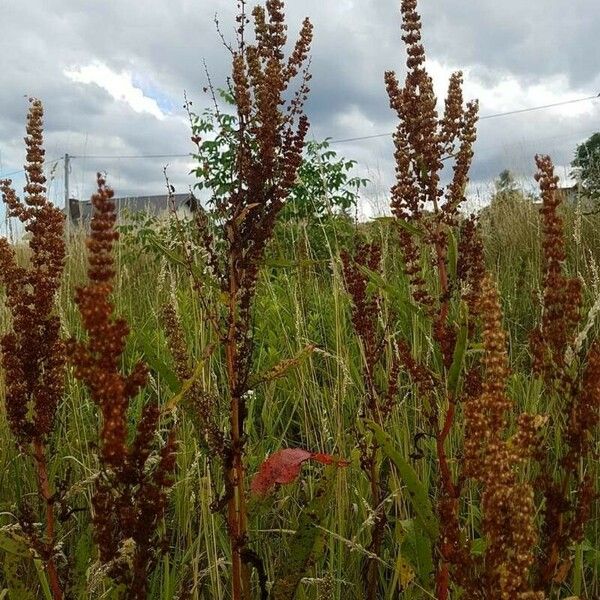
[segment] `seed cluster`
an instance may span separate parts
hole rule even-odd
[[[534,560],[534,549],[536,542],[534,492],[531,485],[520,481],[517,466],[531,455],[537,440],[536,430],[539,420],[532,416],[524,414],[519,417],[517,433],[508,438],[508,415],[513,405],[505,391],[509,374],[506,338],[502,325],[502,317],[497,291],[491,279],[487,276],[483,282],[479,311],[482,316],[484,353],[483,364],[484,373],[481,395],[465,402],[464,474],[480,482],[483,487],[481,502],[483,515],[482,528],[487,542],[484,559],[485,587],[490,595],[484,597],[500,600],[510,600],[514,598],[544,598],[543,593],[532,593],[529,582],[529,572]]]
[[[43,147],[43,106],[39,100],[30,98],[25,141],[27,151],[25,196],[24,201],[18,198],[10,180],[0,180],[0,189],[9,217],[19,218],[30,237],[28,250],[29,264],[25,267],[18,264],[15,248],[4,238],[0,238],[0,281],[5,287],[6,305],[12,317],[11,330],[0,339],[0,355],[5,381],[5,402],[7,422],[20,449],[33,460],[36,473],[38,497],[44,513],[44,536],[32,525],[37,519],[27,500],[20,501],[19,525],[29,546],[45,561],[50,589],[55,600],[62,600],[62,587],[55,559],[57,535],[56,530],[55,505],[59,500],[59,493],[53,489],[49,473],[47,445],[52,432],[58,407],[63,395],[66,362],[65,347],[60,335],[60,321],[55,309],[56,297],[60,288],[65,262],[64,217],[60,210],[49,202],[46,195],[46,179],[43,172],[45,151]]]
[[[25,231],[32,235],[29,244],[30,257],[28,267],[19,266],[13,246],[4,238],[0,238],[0,280],[6,288],[6,304],[12,316],[12,330],[3,336],[1,342],[2,364],[6,380],[6,404],[7,418],[13,434],[21,445],[45,441],[52,429],[57,408],[63,392],[65,369],[65,347],[60,337],[60,322],[55,313],[55,299],[60,286],[65,260],[64,217],[60,210],[47,200],[44,174],[43,121],[43,108],[40,100],[30,99],[25,142],[27,150],[25,198],[22,202],[17,196],[10,180],[0,181],[0,189],[10,217],[18,217],[25,225]]]
[[[537,155],[536,160],[538,170],[536,177],[540,187],[542,198],[541,214],[543,237],[544,276],[543,285],[543,313],[541,323],[531,334],[531,344],[534,371],[538,374],[543,374],[547,382],[566,383],[565,362],[568,347],[572,344],[577,332],[576,329],[580,319],[581,301],[581,283],[579,279],[567,277],[563,272],[566,255],[563,220],[558,212],[562,197],[557,191],[559,178],[554,173],[554,168],[550,157]]]
[[[394,136],[396,172],[396,182],[391,191],[391,209],[397,219],[410,225],[398,228],[405,261],[405,270],[410,280],[415,300],[434,311],[432,293],[426,289],[420,246],[429,246],[435,250],[434,266],[439,270],[444,270],[447,257],[447,226],[455,226],[458,216],[458,209],[463,200],[473,153],[472,147],[475,140],[478,106],[476,102],[470,102],[463,108],[462,75],[459,71],[451,76],[443,116],[438,116],[432,80],[425,68],[425,52],[421,40],[421,21],[416,9],[417,0],[403,0],[401,7],[404,33],[402,38],[407,48],[407,74],[405,84],[402,88],[394,72],[389,71],[384,75],[391,108],[396,112],[399,122]],[[440,176],[445,160],[453,157],[453,179],[446,189],[440,185]],[[439,303],[447,302],[447,280],[441,288]],[[449,334],[441,321],[438,327],[441,338]],[[421,232],[421,240],[414,239],[415,228]]]
[[[69,358],[75,368],[75,376],[86,384],[93,401],[101,411],[100,450],[101,473],[92,498],[94,534],[101,560],[108,568],[109,575],[119,583],[126,584],[128,597],[138,599],[146,598],[148,576],[160,546],[156,528],[164,514],[175,465],[176,440],[172,426],[168,426],[167,438],[155,459],[153,453],[160,424],[160,411],[156,402],[149,402],[144,407],[132,441],[129,442],[128,411],[132,401],[147,383],[147,367],[139,361],[128,374],[121,373],[121,364],[129,329],[125,320],[115,317],[111,297],[115,272],[113,249],[119,235],[115,229],[116,214],[112,190],[106,186],[104,178],[98,173],[98,191],[92,198],[93,212],[88,248],[88,285],[77,289],[75,299],[88,337],[87,341],[70,340],[68,344]]]
[[[542,514],[540,565],[536,579],[544,589],[549,591],[562,565],[567,564],[570,544],[582,539],[584,527],[590,516],[592,503],[597,495],[597,487],[586,468],[582,472],[581,465],[588,465],[593,455],[592,439],[600,421],[600,351],[597,341],[587,349],[580,348],[576,357],[572,355],[580,323],[582,297],[580,279],[565,275],[566,246],[563,220],[559,213],[562,197],[557,190],[558,182],[551,159],[547,156],[536,156],[537,174],[542,196],[541,216],[543,239],[543,291],[541,320],[530,336],[533,371],[546,383],[546,394],[557,401],[567,416],[565,425],[555,422],[557,433],[561,438],[563,451],[556,470],[547,453],[541,447],[535,456],[541,467],[535,485],[544,499]]]

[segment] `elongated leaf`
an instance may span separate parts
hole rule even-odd
[[[405,589],[412,583],[416,576],[415,570],[407,559],[400,553],[397,555],[394,578],[399,584],[401,591]]]
[[[393,219],[394,224],[396,224],[411,234],[417,237],[423,237],[423,232],[418,228],[414,225],[408,221],[401,219]]]
[[[434,571],[433,552],[433,547],[432,542],[427,534],[419,525],[415,524],[415,519],[410,519],[401,522],[400,526],[404,531],[404,542],[402,545],[402,552],[410,561],[416,572],[417,577],[421,585],[428,589],[433,585],[432,579]]]
[[[397,451],[390,436],[378,425],[375,422],[367,420],[366,425],[372,432],[383,452],[388,456],[395,466],[402,480],[408,491],[409,499],[418,520],[427,533],[431,540],[434,542],[438,539],[438,523],[433,511],[429,497],[426,488],[419,479],[417,474],[408,461]]]
[[[154,346],[146,337],[142,337],[138,342],[143,352],[144,360],[150,368],[153,371],[159,375],[165,382],[172,393],[176,393],[179,389],[180,385],[177,377],[173,370],[159,357],[155,350]]]
[[[329,466],[325,470],[312,499],[300,515],[297,529],[291,541],[289,554],[276,577],[271,596],[273,600],[293,600],[300,582],[319,555],[323,552],[325,532],[319,527],[324,521],[327,509],[332,492],[335,471],[335,467]]]
[[[212,345],[206,349],[202,358],[198,360],[190,378],[182,382],[180,390],[166,402],[163,408],[163,411],[167,411],[175,409],[177,406],[184,398],[187,393],[201,377],[206,360],[214,350],[214,346]]]
[[[21,557],[31,558],[32,556],[25,539],[21,536],[11,531],[5,529],[0,531],[0,551],[2,551]]]
[[[53,597],[43,562],[39,558],[35,558],[33,562],[37,573],[43,595],[44,595],[45,600],[53,600]]]
[[[22,574],[26,571],[26,567],[32,560],[36,570],[40,584],[42,593],[46,600],[52,600],[52,596],[46,574],[41,560],[35,556],[29,548],[26,539],[13,531],[7,530],[0,530],[0,551],[5,551],[4,566],[4,572],[9,588],[9,596],[11,599],[25,600],[34,599],[35,595],[24,586]]]
[[[398,522],[395,535],[395,545],[397,549],[396,563],[395,566],[391,589],[397,589],[404,590],[412,583],[416,576],[415,570],[402,549],[404,538],[404,532],[400,523]]]
[[[421,308],[413,303],[409,298],[402,293],[398,286],[392,285],[385,281],[381,274],[371,270],[363,265],[356,264],[357,268],[365,275],[369,278],[370,282],[374,284],[379,289],[385,293],[393,304],[402,308],[403,312],[407,312],[416,315],[421,315],[423,312]]]

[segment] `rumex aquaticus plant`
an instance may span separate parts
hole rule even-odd
[[[550,156],[536,156],[537,175],[542,197],[541,213],[543,264],[542,312],[539,324],[530,335],[533,373],[543,381],[544,393],[550,407],[554,406],[549,431],[560,442],[557,455],[550,452],[547,446],[541,446],[536,456],[540,469],[535,485],[544,500],[541,545],[537,575],[538,584],[548,593],[567,578],[573,562],[569,546],[583,542],[586,523],[590,518],[594,502],[598,500],[598,490],[593,474],[597,454],[593,442],[600,420],[600,345],[596,339],[588,343],[586,329],[582,321],[582,292],[580,278],[567,276],[565,262],[566,256],[564,224],[559,211],[562,198],[558,190],[558,181]]]
[[[451,75],[443,115],[438,115],[432,80],[425,67],[425,53],[421,38],[421,23],[416,0],[403,0],[401,4],[403,40],[407,48],[407,74],[403,87],[393,72],[386,72],[385,80],[391,108],[396,112],[399,122],[394,135],[396,182],[391,191],[391,210],[396,219],[405,272],[414,302],[423,320],[429,324],[436,351],[429,365],[410,355],[410,349],[405,349],[405,366],[421,393],[421,401],[429,431],[424,432],[435,439],[438,480],[437,505],[441,530],[436,545],[438,555],[436,582],[438,598],[448,598],[450,558],[446,542],[458,529],[459,488],[447,457],[447,442],[454,423],[457,404],[458,372],[462,364],[465,341],[465,317],[457,317],[461,304],[474,306],[472,295],[481,283],[483,258],[475,226],[466,224],[461,241],[462,258],[458,262],[456,247],[461,236],[459,209],[464,200],[476,133],[478,102],[463,103],[461,72]],[[442,172],[451,160],[450,184],[442,185]]]
[[[92,497],[92,524],[102,572],[107,574],[126,598],[143,600],[147,597],[149,576],[164,543],[158,530],[165,513],[169,491],[173,483],[176,455],[175,429],[168,419],[161,419],[161,410],[155,399],[145,402],[134,432],[130,431],[130,411],[132,403],[146,385],[148,372],[144,362],[137,362],[128,374],[122,371],[122,363],[129,327],[125,320],[116,316],[111,296],[114,291],[115,263],[113,254],[118,235],[115,229],[116,213],[112,190],[107,186],[103,177],[98,175],[98,192],[92,197],[93,213],[88,241],[88,284],[77,289],[75,298],[87,337],[85,341],[70,340],[68,344],[69,361],[74,365],[76,378],[84,383],[101,416],[98,457],[100,471],[96,479]],[[161,432],[165,439],[158,441]]]
[[[235,105],[237,130],[225,194],[213,194],[216,227],[209,229],[207,216],[199,210],[198,223],[211,275],[220,291],[222,302],[208,309],[224,355],[229,407],[229,426],[214,451],[220,456],[224,471],[225,493],[220,505],[226,507],[228,532],[231,543],[232,577],[232,595],[235,600],[251,599],[251,565],[257,566],[258,560],[248,545],[247,477],[244,457],[246,444],[245,426],[247,394],[250,390],[253,367],[253,341],[252,308],[261,265],[277,219],[295,182],[309,125],[302,109],[308,93],[308,57],[312,36],[312,26],[308,18],[303,22],[298,38],[287,58],[285,52],[288,37],[283,4],[280,0],[271,0],[252,9],[254,40],[251,44],[247,37],[250,20],[245,2],[238,2],[237,39],[235,47],[227,45],[232,57],[232,73],[229,91]],[[196,158],[202,160],[200,132],[195,128],[196,120],[192,114],[193,140],[199,148]],[[295,91],[289,92],[290,83],[298,77],[300,82]],[[202,180],[205,173],[201,168],[196,174]]]
[[[383,299],[376,287],[372,285],[370,274],[382,275],[382,254],[380,245],[377,241],[369,242],[359,241],[353,255],[344,250],[341,255],[345,286],[352,303],[351,317],[354,330],[360,342],[363,365],[362,369],[363,397],[360,414],[361,418],[371,420],[383,429],[396,401],[401,354],[387,336],[383,324],[385,317],[382,303]],[[367,548],[370,554],[365,566],[365,597],[374,600],[380,595],[380,572],[381,556],[387,521],[386,508],[388,468],[381,460],[381,454],[377,441],[357,432],[361,466],[367,477],[370,489],[370,507],[372,514],[371,539]]]
[[[23,505],[20,535],[44,564],[52,597],[56,600],[64,596],[64,587],[58,568],[57,494],[50,479],[51,436],[64,387],[66,357],[64,344],[60,336],[60,321],[56,309],[56,297],[60,287],[65,263],[64,217],[60,210],[48,201],[43,170],[45,153],[43,146],[43,106],[38,99],[30,99],[25,142],[27,151],[25,199],[19,199],[10,180],[1,180],[0,187],[9,217],[19,218],[30,237],[28,248],[28,266],[20,266],[14,248],[5,238],[0,238],[0,281],[5,287],[6,303],[12,319],[11,330],[1,338],[1,353],[6,389],[5,400],[6,416],[10,429],[21,452],[32,460],[36,475],[37,491],[43,514],[42,532],[32,523],[37,521],[33,507]]]
[[[533,454],[539,443],[539,430],[545,420],[542,416],[524,413],[518,414],[515,433],[510,432],[510,418],[514,412],[514,405],[507,393],[508,379],[510,374],[507,350],[507,338],[502,325],[502,316],[497,288],[491,277],[485,276],[479,298],[479,312],[482,323],[483,354],[480,392],[476,395],[466,395],[463,408],[465,424],[461,477],[472,480],[480,486],[481,534],[486,543],[483,555],[475,556],[464,532],[448,540],[447,549],[451,552],[452,578],[467,592],[468,597],[492,600],[543,600],[545,596],[542,591],[535,591],[532,587],[530,571],[535,562],[535,548],[538,538],[535,520],[536,509],[532,483],[524,480],[522,466]]]

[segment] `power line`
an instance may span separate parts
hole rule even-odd
[[[26,171],[26,169],[22,169],[15,171],[0,175],[0,179],[6,179],[11,177],[12,176],[27,172]],[[56,164],[61,161],[64,160],[64,157],[60,157],[52,160],[46,160],[45,163],[47,165],[52,165],[52,168],[55,168]]]
[[[540,110],[582,102],[600,98],[600,92],[599,94],[577,99],[576,99],[543,105],[514,110],[506,112],[491,114],[483,116],[478,120],[486,120],[511,115],[525,113]]]
[[[479,121],[487,120],[519,114],[542,110],[591,100],[600,98],[600,94],[554,103],[530,107],[503,112],[489,114],[480,117]],[[131,155],[70,155],[69,158],[74,159],[102,159],[107,160],[112,159],[116,160],[121,159],[143,159],[166,158],[187,158],[191,157],[191,153],[183,154],[153,154]],[[392,136],[394,132],[384,133],[333,140],[329,140],[329,144],[335,144],[374,139]],[[23,173],[26,169],[22,169],[1,175],[0,178],[6,178]],[[45,161],[48,163],[57,163],[65,158],[63,156],[50,161]]]
[[[161,158],[182,158],[191,157],[191,153],[187,153],[185,154],[157,154],[135,155],[70,155],[70,158],[79,159],[83,158],[84,159],[138,159]]]
[[[599,98],[600,94],[591,96],[554,103],[497,113],[482,116],[477,120],[482,121],[518,114],[526,113],[561,106],[588,101]],[[334,140],[330,140],[329,143],[333,144],[367,140],[392,136],[394,132],[385,133]]]
[[[141,159],[164,158],[190,158],[191,152],[186,154],[156,154],[134,155],[69,155],[69,159]],[[4,179],[16,175],[23,173],[27,170],[21,169],[16,171],[11,172],[1,175],[0,179]],[[53,160],[45,161],[48,164],[57,163],[64,160],[64,156]]]

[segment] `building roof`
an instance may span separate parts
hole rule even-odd
[[[173,209],[178,210],[184,208],[193,213],[197,207],[197,200],[191,192],[186,194],[174,194],[170,196],[164,194],[132,197],[134,196],[112,198],[116,205],[117,215],[129,213],[138,213],[143,212],[154,215],[158,215]],[[72,222],[89,222],[92,215],[92,208],[91,201],[83,201],[76,199],[70,199],[70,213]]]

